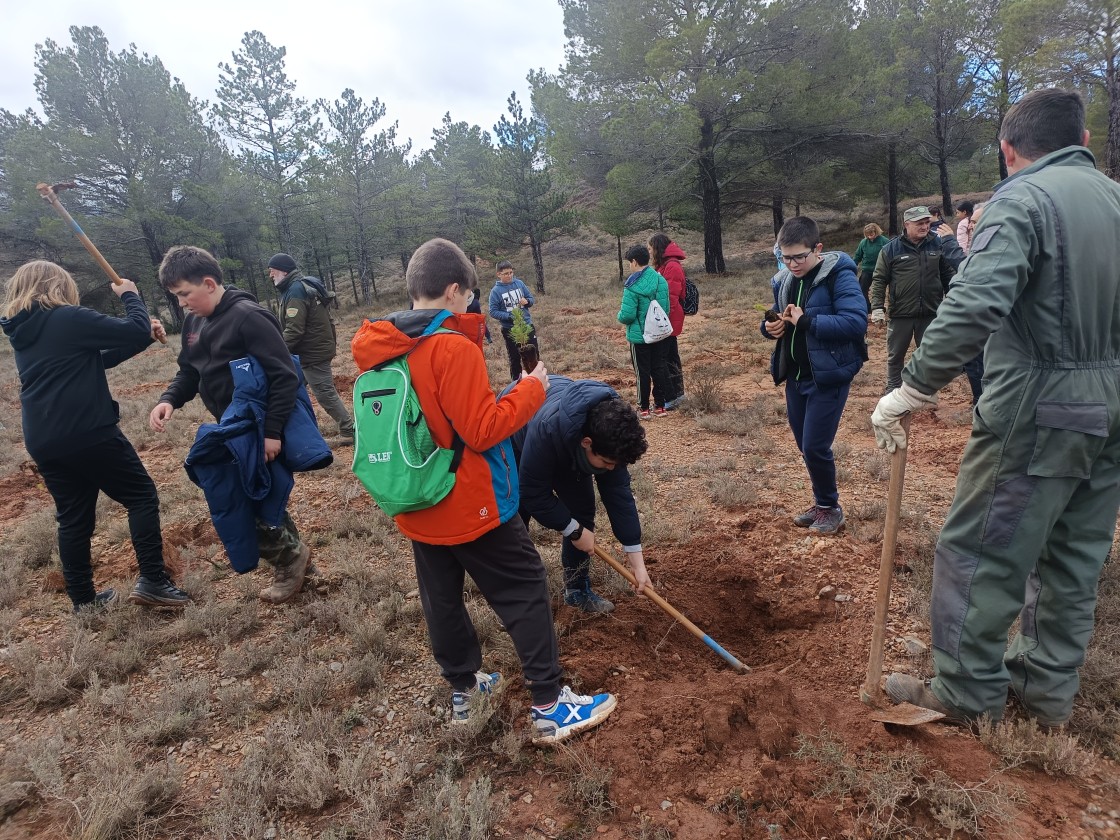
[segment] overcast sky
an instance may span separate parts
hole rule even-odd
[[[171,74],[181,79],[194,97],[214,101],[220,62],[230,62],[245,32],[259,29],[274,46],[287,46],[286,69],[302,98],[335,100],[347,86],[368,101],[376,97],[388,108],[380,128],[399,120],[398,139],[412,138],[414,151],[430,146],[431,132],[449,110],[453,120],[477,124],[489,131],[504,111],[508,94],[515,89],[528,110],[527,72],[540,67],[554,73],[562,64],[564,42],[562,14],[557,0],[378,0],[363,3],[334,0],[223,0],[196,0],[190,3],[166,3],[155,0],[40,0],[9,9],[0,28],[0,108],[18,112],[37,105],[34,88],[34,46],[48,39],[70,46],[69,26],[99,25],[116,53],[134,42],[140,51],[158,56]]]

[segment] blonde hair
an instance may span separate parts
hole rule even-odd
[[[882,230],[880,226],[874,223],[868,223],[863,229],[864,236],[868,239],[874,239],[882,235]]]
[[[63,268],[52,262],[41,260],[36,260],[24,264],[18,268],[7,284],[5,301],[3,307],[3,317],[11,318],[20,312],[29,309],[36,303],[44,309],[67,305],[79,305],[79,294],[77,286],[71,275]]]

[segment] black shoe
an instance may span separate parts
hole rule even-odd
[[[99,612],[104,610],[111,603],[116,599],[116,594],[114,589],[107,589],[96,594],[93,600],[82,604],[75,604],[72,611],[77,614],[83,611],[92,612]]]
[[[183,607],[191,600],[188,594],[175,586],[171,578],[165,574],[158,578],[140,577],[128,598],[129,603],[152,607]]]

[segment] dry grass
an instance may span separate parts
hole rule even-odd
[[[1061,731],[1042,731],[1034,720],[1026,719],[1004,721],[994,724],[984,718],[979,725],[979,737],[982,743],[999,756],[1007,767],[1032,767],[1052,775],[1081,776],[1090,772],[1095,762],[1094,757],[1082,748],[1076,737]]]

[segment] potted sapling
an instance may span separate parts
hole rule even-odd
[[[513,323],[510,329],[510,336],[518,347],[520,353],[522,368],[527,373],[532,373],[539,361],[538,348],[529,341],[532,334],[532,327],[525,317],[522,309],[518,307],[512,311],[512,317]]]

